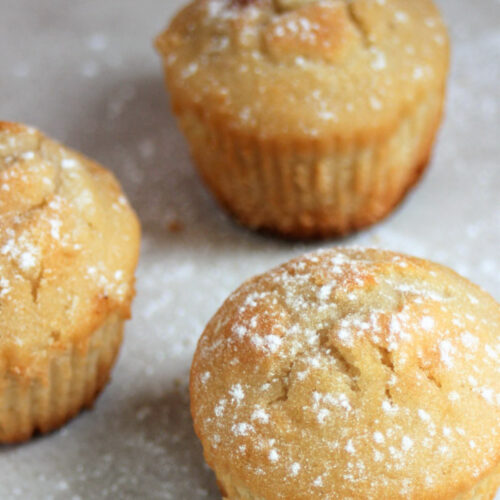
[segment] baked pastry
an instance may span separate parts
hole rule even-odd
[[[28,439],[35,432],[47,432],[60,426],[85,407],[89,407],[107,382],[121,343],[124,322],[130,315],[130,306],[134,293],[134,274],[138,257],[140,234],[139,223],[112,174],[90,160],[49,139],[36,130],[19,124],[0,122],[0,443],[11,443]]]
[[[157,38],[156,45],[163,58],[167,83],[174,111],[189,142],[196,165],[217,199],[246,226],[268,230],[292,237],[321,237],[345,233],[372,224],[388,214],[420,176],[428,162],[436,132],[441,119],[449,57],[448,33],[432,0],[195,0],[176,16],[167,30]]]
[[[492,498],[500,483],[500,306],[484,291],[448,269],[427,261],[381,250],[333,249],[306,255],[251,280],[234,292],[210,321],[199,342],[191,369],[191,408],[196,432],[202,442],[207,463],[214,469],[224,497],[229,500],[392,499],[486,500]]]

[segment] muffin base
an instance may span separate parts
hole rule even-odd
[[[500,491],[500,462],[496,467],[473,488],[469,491],[458,496],[453,500],[493,500],[497,492]]]
[[[486,476],[482,479],[470,490],[454,497],[449,496],[441,497],[451,500],[493,500],[500,487],[500,463]],[[230,476],[226,475],[221,477],[218,481],[219,488],[221,492],[223,500],[265,500],[264,498],[253,495],[249,489],[239,486],[232,482]]]
[[[192,157],[202,177],[220,204],[243,225],[292,238],[307,239],[343,235],[370,225],[386,217],[417,182],[428,164],[434,141],[442,116],[444,90],[423,96],[419,102],[401,115],[394,127],[376,132],[366,132],[355,138],[321,138],[299,139],[286,137],[276,138],[261,138],[251,133],[227,127],[224,120],[205,116],[203,108],[174,104],[174,110],[191,147]]]
[[[17,443],[30,439],[34,433],[47,433],[60,427],[85,408],[90,408],[99,394],[107,383],[122,341],[124,320],[116,315],[111,315],[102,326],[91,334],[85,347],[70,345],[58,351],[51,352],[43,370],[39,371],[36,375],[24,373],[13,373],[4,369],[0,371],[4,374],[0,380],[0,443],[8,444]]]
[[[351,224],[340,227],[332,223],[328,215],[318,214],[314,228],[309,225],[300,225],[283,228],[279,228],[275,225],[269,225],[263,224],[257,227],[253,227],[250,221],[245,221],[223,198],[216,193],[214,194],[219,205],[241,225],[250,229],[256,230],[262,233],[281,238],[285,240],[304,240],[325,239],[335,237],[340,237],[360,231],[382,221],[389,216],[402,204],[409,193],[420,181],[426,172],[431,159],[431,151],[429,151],[426,159],[419,165],[414,170],[413,176],[401,193],[398,199],[390,205],[388,205],[375,216],[366,214],[366,216]]]

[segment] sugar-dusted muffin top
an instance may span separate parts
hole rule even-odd
[[[115,312],[124,318],[128,317],[130,305],[134,292],[134,273],[138,257],[140,232],[139,223],[112,174],[86,158],[49,139],[36,130],[19,124],[0,122],[0,362],[2,366],[14,371],[33,370],[48,357],[48,350],[63,348],[70,341],[85,347],[88,337],[110,313]]]
[[[450,270],[427,261],[379,250],[335,249],[306,255],[249,281],[230,296],[209,323],[200,341],[193,361],[191,381],[192,415],[209,465],[214,468],[222,483],[247,494],[249,498],[301,500],[310,499],[451,499],[469,489],[500,464],[500,307],[488,294]]]
[[[172,93],[174,107],[193,107],[193,112],[202,112],[214,121],[222,121],[233,129],[253,130],[261,136],[279,139],[286,135],[296,138],[322,136],[334,134],[345,137],[383,134],[397,125],[427,91],[443,92],[448,67],[449,49],[447,33],[436,8],[430,0],[195,0],[175,17],[169,28],[157,40],[157,47],[164,57],[169,87]]]

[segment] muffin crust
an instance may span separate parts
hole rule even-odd
[[[379,2],[370,0],[282,1],[260,0],[245,2],[218,0],[194,1],[178,14],[167,31],[157,38],[157,47],[165,57],[167,79],[176,111],[202,108],[205,119],[211,122],[222,122],[226,128],[240,130],[264,138],[276,140],[337,139],[349,143],[354,139],[367,141],[386,136],[397,127],[401,116],[407,114],[430,88],[444,90],[449,54],[447,33],[437,10],[432,1],[390,0]]]

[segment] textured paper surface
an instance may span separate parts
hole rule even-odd
[[[47,499],[220,499],[211,472],[204,466],[201,449],[191,429],[186,388],[191,355],[204,325],[226,296],[246,278],[307,250],[339,244],[376,245],[429,258],[453,267],[500,299],[500,142],[499,138],[500,76],[500,4],[495,0],[443,0],[439,2],[453,34],[453,65],[446,119],[430,170],[421,183],[396,213],[382,224],[350,238],[315,244],[293,244],[247,232],[222,214],[203,187],[190,162],[187,149],[167,105],[160,62],[152,47],[152,40],[182,3],[177,0],[64,1],[60,0],[3,0],[0,9],[0,118],[29,123],[111,168],[117,174],[142,220],[144,232],[133,319],[127,326],[124,346],[111,383],[92,412],[86,412],[61,431],[18,447],[0,448],[0,498]]]

